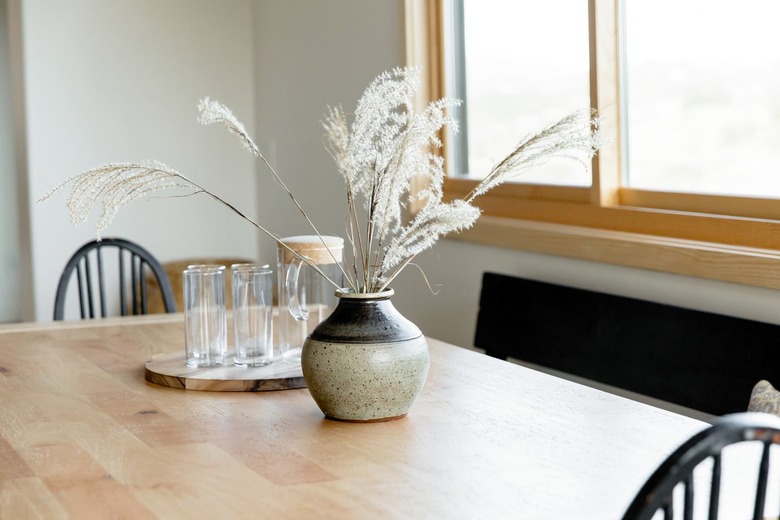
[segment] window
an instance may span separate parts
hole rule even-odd
[[[736,10],[733,2],[698,0],[627,0],[625,4],[625,54],[626,58],[628,159],[626,184],[632,188],[746,196],[780,196],[780,36],[776,30],[776,21],[780,16],[780,4],[775,0],[744,0]]]
[[[426,2],[407,0],[407,61],[421,65],[427,73],[425,85],[428,98],[465,96],[466,137],[444,136],[450,175],[444,188],[448,198],[464,196],[476,182],[473,177],[488,158],[496,159],[509,148],[497,152],[487,148],[498,139],[485,128],[501,111],[504,115],[533,114],[545,123],[572,110],[565,100],[577,98],[577,72],[587,69],[590,105],[605,119],[602,128],[613,144],[599,152],[585,181],[562,172],[542,172],[524,182],[504,185],[477,201],[485,215],[475,227],[456,239],[779,289],[780,286],[780,229],[780,99],[776,95],[780,82],[780,37],[769,24],[777,15],[773,0],[747,0],[738,4],[700,0],[556,0],[430,0]],[[511,105],[495,90],[507,85],[507,71],[491,71],[489,61],[505,62],[507,56],[527,61],[509,66],[534,80],[553,84],[533,87],[542,95],[529,101],[530,94],[519,87],[505,89],[518,92],[518,101]],[[570,74],[571,93],[552,96],[563,104],[554,106],[544,95],[557,89],[555,74]],[[503,27],[503,19],[524,24],[523,29],[542,31],[527,41],[509,39],[520,26]],[[492,24],[494,36],[474,36],[482,23]],[[483,21],[477,10],[485,8],[492,20]],[[540,47],[556,56],[542,59]],[[502,50],[490,51],[490,40]],[[508,8],[522,10],[507,16]],[[499,109],[489,105],[499,99]]]
[[[479,179],[524,136],[575,110],[587,110],[590,105],[589,88],[588,5],[581,0],[557,0],[553,2],[530,2],[499,0],[454,0],[445,4],[445,40],[448,95],[466,101],[455,115],[461,124],[459,133],[452,135],[447,159],[452,176]],[[591,185],[591,173],[574,162],[563,159],[555,159],[518,178],[518,182],[531,182],[583,186]]]

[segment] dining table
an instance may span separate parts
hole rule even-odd
[[[305,388],[264,391],[215,391],[175,388],[146,381],[145,365],[157,356],[184,353],[183,315],[158,315],[63,322],[0,325],[0,518],[224,518],[443,519],[448,518],[619,519],[644,482],[665,457],[690,436],[708,426],[705,422],[429,338],[431,365],[424,388],[408,415],[398,420],[372,423],[348,423],[326,419]]]

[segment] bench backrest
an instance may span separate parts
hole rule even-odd
[[[502,358],[508,356],[629,390],[715,415],[742,411],[746,409],[752,387],[761,379],[780,382],[780,326],[705,312],[492,273],[484,273],[474,346],[485,349],[489,355]]]

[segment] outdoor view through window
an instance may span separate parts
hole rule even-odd
[[[780,197],[780,33],[775,26],[780,18],[780,3],[776,0],[625,0],[624,66],[626,151],[628,159],[623,184],[632,188],[698,193]],[[457,11],[462,8],[463,61],[448,59],[451,95],[465,99],[465,128],[456,145],[468,150],[468,159],[458,163],[454,175],[482,176],[521,138],[569,112],[589,107],[588,0],[453,0],[450,28],[457,31]],[[560,160],[521,178],[525,182],[590,186],[590,171],[570,161]]]
[[[629,147],[628,184],[635,188],[700,193],[779,197],[780,193],[780,32],[776,29],[780,14],[780,2],[773,0],[743,0],[739,2],[720,0],[627,0],[625,4]]]
[[[587,110],[589,106],[588,9],[586,0],[527,1],[507,0],[462,0],[462,5],[465,65],[462,71],[453,66],[451,79],[455,96],[466,101],[464,118],[467,122],[456,142],[468,150],[467,166],[459,163],[459,174],[475,178],[484,176],[496,162],[509,153],[521,138],[576,110]],[[557,184],[590,185],[590,173],[577,164],[567,160],[554,160],[524,176],[520,180]],[[452,6],[454,12],[451,18],[457,19],[461,0],[456,0]]]

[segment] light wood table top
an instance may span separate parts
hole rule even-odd
[[[430,339],[431,368],[423,393],[406,418],[386,423],[356,424],[326,421],[306,389],[256,393],[189,391],[158,386],[144,381],[144,364],[152,355],[183,350],[182,316],[171,316],[39,325],[0,326],[0,518],[339,518],[438,518],[618,519],[643,482],[668,453],[695,432],[705,427],[704,423]]]

